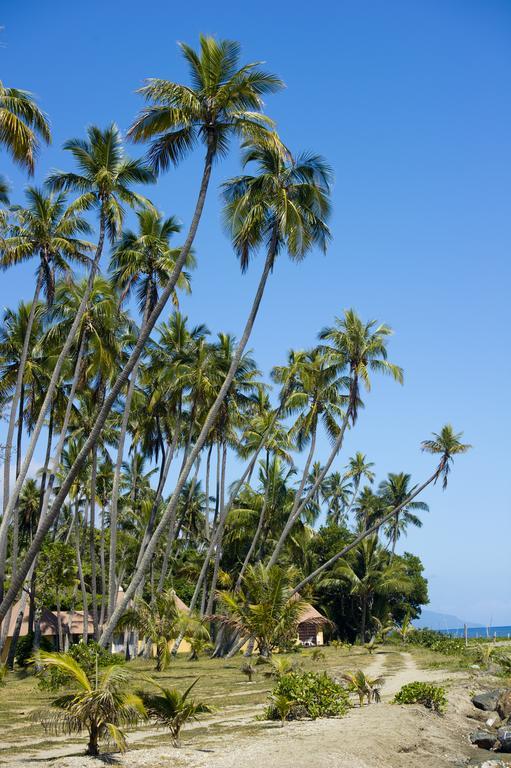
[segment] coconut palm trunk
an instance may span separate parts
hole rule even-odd
[[[9,503],[10,495],[10,480],[11,458],[18,407],[20,399],[32,332],[37,304],[43,283],[43,270],[39,269],[31,307],[28,318],[22,350],[18,368],[15,389],[11,404],[4,454],[3,495],[3,511],[5,515]],[[0,548],[0,560],[3,552]]]
[[[168,505],[149,543],[138,567],[135,572],[123,598],[114,612],[100,639],[100,643],[106,646],[112,635],[118,621],[136,590],[149,566],[161,535],[169,523],[176,510],[180,494],[198,456],[202,449],[214,426],[221,407],[228,393],[252,330],[264,292],[267,280],[273,266],[276,249],[276,231],[266,258],[263,270],[245,328],[235,352],[228,372],[217,396],[207,415],[194,447],[190,452]],[[194,594],[196,603],[199,593],[196,589],[197,595]]]
[[[153,310],[146,325],[145,331],[140,333],[132,353],[105,400],[88,437],[63,482],[50,511],[36,535],[8,591],[0,604],[0,622],[4,619],[9,606],[13,603],[33,560],[40,550],[49,529],[58,516],[75,478],[85,463],[92,448],[97,441],[112,407],[127,381],[135,365],[142,353],[152,330],[174,289],[193,244],[204,207],[212,169],[214,150],[213,142],[209,141],[207,149],[202,180],[195,209],[188,234],[167,284]]]
[[[309,473],[310,466],[315,452],[317,431],[317,422],[315,422],[311,432],[311,443],[298,491],[296,493],[290,513],[280,537],[275,547],[271,557],[268,563],[268,568],[273,567],[276,563],[286,539],[291,529],[308,501],[314,498],[316,492],[320,485],[316,480],[313,487],[306,495],[306,500],[302,500],[303,492]]]
[[[362,541],[366,538],[379,530],[384,525],[388,522],[408,504],[428,487],[438,479],[443,470],[442,462],[434,472],[424,483],[419,486],[400,504],[371,526],[362,532],[348,545],[333,556],[305,578],[293,589],[291,596],[297,593],[326,570],[330,568],[340,559],[344,557]]]
[[[86,288],[69,332],[61,350],[49,381],[45,397],[42,405],[27,448],[24,460],[11,495],[4,510],[4,514],[0,528],[0,554],[3,550],[3,543],[7,536],[11,516],[17,499],[30,467],[34,452],[49,409],[53,400],[60,378],[62,367],[68,358],[83,316],[86,310],[103,249],[105,236],[106,220],[103,208],[100,215],[100,225],[98,241],[94,258],[90,269]],[[20,582],[19,577],[12,580],[10,594],[15,584],[18,592],[29,568],[33,557],[31,557],[30,563],[25,563],[25,572]],[[4,581],[0,574],[0,601],[3,601]],[[1,606],[0,607],[0,622],[4,617]],[[37,546],[36,552],[39,551],[43,538]],[[36,534],[33,543],[38,539]],[[13,598],[9,598],[11,603]]]
[[[96,544],[95,540],[96,526],[95,516],[96,500],[97,464],[97,445],[95,445],[92,452],[92,459],[90,489],[89,512],[89,548],[91,564],[91,603],[95,640],[97,641],[99,637],[99,622],[97,602],[97,575],[96,552]]]
[[[83,630],[82,635],[84,643],[88,643],[88,602],[82,562],[81,551],[80,519],[79,506],[79,500],[77,500],[75,506],[75,522],[74,526],[75,540],[75,548],[78,576],[82,598],[83,622]]]
[[[142,357],[139,357],[133,368],[128,387],[120,429],[116,463],[114,471],[110,516],[110,540],[108,584],[108,619],[112,614],[115,608],[117,587],[116,576],[117,548],[118,504],[121,472],[133,396],[136,386],[138,372]],[[145,300],[141,331],[145,329],[149,315],[150,293],[150,287],[148,282]]]

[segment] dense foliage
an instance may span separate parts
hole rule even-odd
[[[287,715],[287,719],[300,719],[304,717],[316,718],[342,716],[348,711],[350,705],[346,689],[325,673],[305,672],[294,671],[280,677],[272,692],[273,697],[284,696],[293,703]],[[266,710],[266,719],[282,719],[274,703],[270,703]]]
[[[444,713],[447,707],[447,700],[444,688],[431,683],[421,682],[413,682],[403,686],[394,698],[394,702],[400,704],[410,704],[419,703],[430,709],[441,714]]]

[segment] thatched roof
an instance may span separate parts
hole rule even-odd
[[[310,603],[306,602],[300,615],[298,624],[302,624],[307,623],[319,625],[324,625],[331,624],[331,621],[323,615],[315,608]],[[299,593],[295,593],[291,599],[297,600],[301,597]]]
[[[81,634],[83,630],[83,611],[61,611],[61,617],[64,634],[66,633],[69,626],[70,634],[74,635]],[[41,613],[40,626],[42,636],[56,636],[58,632],[57,616],[56,612],[43,608]],[[20,607],[19,601],[13,605],[7,635],[8,638],[13,636]],[[26,636],[28,632],[29,604],[27,600],[24,608],[22,626],[21,624],[20,636]],[[90,614],[88,617],[88,632],[93,635],[94,629],[93,622]]]

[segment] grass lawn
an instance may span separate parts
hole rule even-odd
[[[240,671],[243,661],[241,656],[229,660],[202,658],[198,661],[189,661],[187,655],[179,655],[165,672],[155,673],[153,661],[135,660],[128,663],[128,668],[132,673],[131,689],[136,690],[151,688],[146,679],[149,675],[166,687],[175,687],[183,691],[196,677],[200,678],[194,690],[194,696],[205,701],[216,709],[214,713],[193,724],[194,738],[200,738],[206,730],[228,728],[235,724],[237,729],[254,727],[255,719],[262,709],[272,685],[272,680],[265,676],[266,665],[261,665],[251,684]],[[50,706],[52,698],[60,694],[39,690],[36,677],[29,671],[15,671],[7,676],[5,687],[0,688],[0,763],[7,763],[10,756],[28,753],[43,757],[49,750],[64,749],[76,744],[79,753],[85,745],[85,736],[49,736],[37,721],[36,713]],[[334,676],[348,669],[368,667],[374,658],[363,649],[323,648],[323,657],[315,660],[311,649],[289,656],[305,670],[328,671]],[[163,730],[156,733],[153,724],[141,724],[129,739],[131,749],[146,747],[170,738]]]

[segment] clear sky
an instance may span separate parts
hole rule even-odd
[[[395,330],[389,356],[405,368],[405,387],[378,380],[337,464],[359,449],[377,464],[379,480],[389,471],[409,471],[417,482],[431,471],[431,457],[420,454],[419,442],[449,420],[475,449],[457,461],[447,493],[433,487],[425,497],[431,507],[421,531],[411,532],[403,546],[421,555],[430,584],[431,608],[483,623],[511,624],[510,549],[511,538],[509,385],[511,362],[508,331],[511,266],[511,3],[507,0],[330,0],[315,4],[295,1],[192,3],[122,1],[50,2],[3,0],[0,13],[0,80],[35,92],[52,121],[54,143],[41,155],[36,182],[52,167],[69,168],[69,161],[60,148],[66,138],[83,135],[86,124],[115,121],[126,130],[142,102],[134,91],[150,75],[180,80],[186,76],[175,45],[178,40],[196,44],[199,32],[240,40],[245,60],[263,60],[288,83],[285,92],[268,100],[268,109],[292,150],[310,149],[324,154],[335,169],[333,243],[326,258],[314,253],[299,267],[282,259],[271,280],[252,340],[253,353],[264,372],[283,360],[289,348],[311,346],[318,330],[351,305],[364,317],[388,322]],[[213,188],[196,245],[199,266],[193,278],[193,298],[182,306],[194,321],[205,321],[213,331],[240,332],[260,264],[242,277],[220,225],[218,195]],[[187,225],[198,182],[200,155],[195,155],[177,172],[166,173],[149,194],[166,214],[175,214]],[[32,295],[32,264],[0,276],[0,307]],[[238,170],[237,150],[215,172],[214,185]],[[27,182],[2,153],[0,169],[18,188]]]

